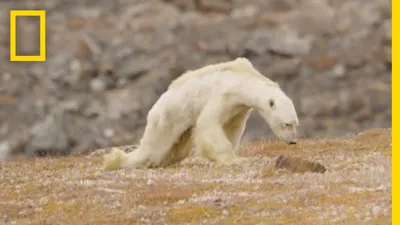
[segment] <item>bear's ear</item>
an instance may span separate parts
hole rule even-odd
[[[275,105],[275,101],[273,99],[269,99],[268,103],[270,108],[273,108]]]

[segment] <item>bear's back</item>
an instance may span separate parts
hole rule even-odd
[[[240,57],[235,60],[216,64],[209,65],[192,71],[188,71],[177,78],[171,83],[168,89],[177,88],[183,85],[187,82],[191,80],[200,78],[207,77],[212,74],[219,72],[229,71],[238,73],[243,76],[251,77],[255,77],[259,79],[262,79],[274,85],[278,85],[276,83],[270,80],[257,71],[249,60],[245,58]]]
[[[236,85],[241,85],[246,81],[245,77],[239,74],[228,71],[211,73],[210,76],[203,76],[195,77],[186,81],[185,83],[177,88],[168,89],[165,93],[162,94],[157,102],[150,111],[149,115],[158,117],[162,115],[180,115],[178,119],[183,121],[187,120],[191,120],[191,122],[195,122],[195,118],[197,118],[209,100],[218,96],[227,91],[234,89]],[[168,116],[172,118],[174,116]]]

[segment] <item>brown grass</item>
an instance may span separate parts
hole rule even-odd
[[[101,167],[101,157],[104,151],[99,151],[87,156],[74,156],[58,158],[17,159],[13,161],[0,164],[0,214],[5,224],[69,224],[73,225],[88,224],[255,224],[308,224],[391,224],[391,129],[373,129],[351,138],[324,140],[301,140],[297,146],[286,145],[278,141],[266,140],[255,141],[243,146],[243,155],[249,158],[243,165],[219,166],[198,158],[187,159],[178,165],[163,169],[103,171]],[[293,173],[289,170],[274,168],[275,159],[282,154],[286,156],[294,156],[320,163],[326,167],[326,173]]]

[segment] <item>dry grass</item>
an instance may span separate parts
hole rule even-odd
[[[101,167],[101,158],[103,150],[88,156],[78,156],[59,158],[44,158],[29,160],[20,159],[1,164],[0,183],[0,213],[4,223],[21,225],[30,224],[69,224],[73,225],[94,224],[256,224],[308,224],[344,224],[348,225],[363,224],[391,224],[391,129],[375,129],[360,134],[352,138],[329,140],[303,140],[296,146],[289,146],[277,141],[262,140],[253,142],[243,147],[243,155],[249,157],[248,162],[235,166],[218,166],[200,159],[192,158],[172,167],[162,169],[136,170],[103,171]],[[293,173],[287,170],[274,168],[272,163],[280,154],[296,156],[323,164],[328,170],[324,173]]]

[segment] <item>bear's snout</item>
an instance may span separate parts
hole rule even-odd
[[[292,141],[288,143],[291,145],[297,144],[297,142],[296,141]]]

